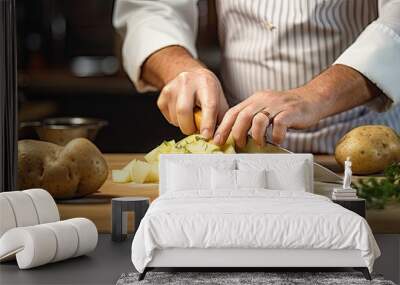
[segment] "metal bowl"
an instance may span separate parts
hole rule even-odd
[[[51,142],[60,145],[66,145],[70,141],[76,138],[86,138],[92,141],[94,140],[99,130],[104,126],[108,125],[108,121],[97,119],[92,118],[72,117],[60,117],[58,118],[49,118],[42,121],[28,122],[24,122],[20,124],[21,128],[29,127],[33,127],[41,140]]]

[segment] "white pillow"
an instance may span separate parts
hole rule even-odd
[[[236,184],[237,186],[236,179],[236,174],[235,170],[224,169],[220,169],[212,168],[211,171],[211,189],[214,190],[222,189],[229,190],[236,190]]]
[[[269,170],[267,176],[268,184],[268,188],[276,190],[296,191],[300,191],[304,192],[306,191],[307,183],[305,171],[304,167],[304,163],[293,164],[291,171],[286,173],[276,169]]]
[[[301,191],[306,191],[308,183],[307,174],[308,169],[307,169],[305,161],[276,160],[254,160],[250,161],[240,160],[238,162],[238,170],[253,170],[266,169],[266,174],[267,188],[273,190]]]
[[[218,169],[212,168],[211,173],[211,186],[212,190],[237,190],[241,188],[266,188],[266,173],[265,169],[263,170],[230,170]]]
[[[197,189],[203,189],[209,187],[209,179],[207,179],[211,170],[211,167],[184,166],[184,165],[173,163],[169,163],[168,170],[168,187],[169,191],[181,191]]]
[[[183,163],[173,162],[168,162],[167,167],[167,191],[174,191],[197,190],[201,189],[210,190],[211,188],[211,168],[224,169],[235,169],[235,161],[225,161],[227,162],[216,163],[216,164],[207,166],[203,164],[201,165],[192,164],[187,162]]]
[[[238,188],[267,188],[267,171],[264,169],[260,170],[235,170],[236,174],[237,189]]]

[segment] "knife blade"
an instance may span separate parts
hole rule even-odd
[[[294,154],[289,150],[284,148],[267,140],[264,146],[260,146],[256,144],[253,138],[248,134],[247,141],[245,147],[241,148],[237,148],[238,153],[281,153]],[[342,177],[325,167],[318,163],[314,162],[313,165],[314,181],[330,183],[340,184],[344,183]],[[200,129],[201,117],[201,109],[196,109],[194,113],[195,123],[197,128]]]
[[[260,146],[255,143],[253,138],[248,135],[246,145],[242,148],[238,148],[238,152],[243,153],[281,153],[294,154],[291,151],[278,145],[268,141],[267,140],[264,146]],[[314,162],[313,164],[314,176],[315,181],[331,183],[338,184],[342,184],[343,180],[341,176],[338,175],[329,169],[325,167],[318,163]]]

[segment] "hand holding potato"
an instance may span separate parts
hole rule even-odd
[[[217,77],[199,61],[195,59],[191,53],[182,46],[172,45],[161,49],[150,55],[143,64],[142,68],[141,77],[143,81],[152,85],[161,90],[157,103],[160,110],[169,123],[179,127],[184,134],[189,135],[193,134],[196,130],[193,119],[193,109],[197,106],[204,110],[204,119],[200,131],[205,138],[209,139],[213,136],[217,122],[221,120],[228,107],[221,85]]]
[[[182,72],[174,79],[169,82],[162,90],[158,99],[157,104],[162,113],[168,122],[180,128],[184,134],[189,135],[197,131],[193,117],[193,109],[197,106],[201,107],[203,114],[203,118],[200,132],[207,140],[213,136],[217,124],[221,119],[229,107],[223,93],[221,85],[217,77],[212,72],[205,68],[195,68],[188,71]]]

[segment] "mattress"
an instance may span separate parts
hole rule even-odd
[[[359,250],[366,266],[372,271],[374,260],[381,254],[366,219],[334,203],[326,197],[305,192],[258,189],[243,189],[239,191],[221,191],[221,195],[215,193],[208,195],[203,191],[201,196],[198,191],[186,191],[165,193],[154,201],[140,224],[132,244],[132,261],[136,269],[140,272],[152,261],[156,250],[170,249],[175,248],[184,249],[314,249],[349,250]]]

